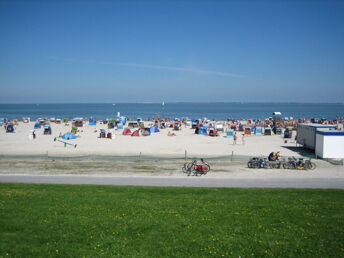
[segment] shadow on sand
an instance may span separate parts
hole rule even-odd
[[[290,150],[297,153],[302,156],[304,157],[311,158],[316,158],[314,151],[311,150],[303,147],[289,146],[282,146],[282,147]]]

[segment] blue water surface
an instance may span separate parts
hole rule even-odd
[[[70,118],[77,117],[93,117],[97,119],[104,119],[117,116],[117,111],[123,115],[135,119],[139,117],[144,119],[151,118],[158,113],[164,117],[178,118],[187,117],[196,119],[205,117],[216,120],[224,120],[228,118],[247,119],[266,118],[272,116],[272,112],[277,111],[281,112],[283,117],[306,118],[310,118],[314,117],[332,119],[339,117],[344,117],[344,103],[329,104],[319,103],[321,104],[311,103],[165,103],[163,106],[162,103],[110,103],[88,104],[81,104],[0,104],[0,117],[11,119],[20,119],[23,117],[29,117],[33,120],[42,117]]]

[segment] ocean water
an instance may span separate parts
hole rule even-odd
[[[158,113],[163,117],[180,118],[187,117],[193,119],[206,117],[210,119],[219,120],[224,120],[228,118],[245,119],[249,119],[266,118],[272,116],[272,112],[276,111],[281,112],[283,117],[306,118],[323,118],[332,119],[340,117],[344,118],[344,103],[329,104],[321,103],[318,104],[314,103],[165,103],[163,106],[162,103],[101,103],[97,104],[0,104],[0,118],[17,119],[22,119],[22,117],[30,117],[32,120],[43,117],[69,118],[80,117],[93,117],[97,119],[103,119],[117,116],[117,112],[124,116],[134,119],[140,117],[144,119],[151,118]]]

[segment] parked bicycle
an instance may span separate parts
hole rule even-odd
[[[268,161],[267,158],[256,157],[252,157],[247,164],[248,167],[251,168],[271,168],[275,167],[275,163],[273,166],[272,162]]]
[[[197,163],[197,161],[195,160],[189,163],[185,163],[183,167],[182,166],[182,171],[188,175],[189,177],[192,173],[192,175],[197,176],[206,175],[210,170],[210,165],[202,159],[201,158],[201,163]]]
[[[309,159],[305,160],[302,158],[296,159],[298,158],[292,157],[287,159],[289,160],[283,163],[283,168],[288,169],[308,170],[313,170],[316,168],[316,164]]]
[[[314,170],[316,168],[316,164],[309,159],[290,157],[288,159],[278,160],[269,161],[267,158],[261,157],[254,157],[249,160],[247,164],[248,168],[263,168],[270,169],[268,168],[278,169],[283,167],[285,169],[310,170]]]

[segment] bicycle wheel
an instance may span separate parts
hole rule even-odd
[[[202,172],[200,172],[196,170],[194,174],[196,176],[200,176],[204,173]]]
[[[187,173],[187,167],[189,163],[184,163],[183,168],[182,166],[182,171],[183,173]]]
[[[288,163],[283,163],[282,166],[284,169],[289,169],[289,167]]]
[[[273,170],[274,169],[278,168],[278,164],[275,162],[270,162],[270,166]]]
[[[249,168],[253,168],[253,165],[251,161],[250,160],[247,164],[248,169]]]
[[[290,169],[297,169],[298,166],[296,162],[290,162],[289,165]]]
[[[259,163],[257,162],[252,162],[252,168],[256,169],[259,168]]]
[[[305,168],[310,170],[314,170],[316,167],[315,163],[314,163],[310,161],[306,161],[305,164]]]
[[[311,168],[309,169],[314,170],[316,168],[316,164],[312,162],[310,162],[311,166]]]
[[[203,166],[203,170],[204,174],[205,174],[210,171],[210,165],[208,164],[204,164]]]
[[[266,162],[264,166],[264,168],[271,169],[272,169],[272,166],[271,162]]]
[[[195,165],[193,163],[189,163],[187,167],[187,174],[189,177],[191,173],[195,173]]]

